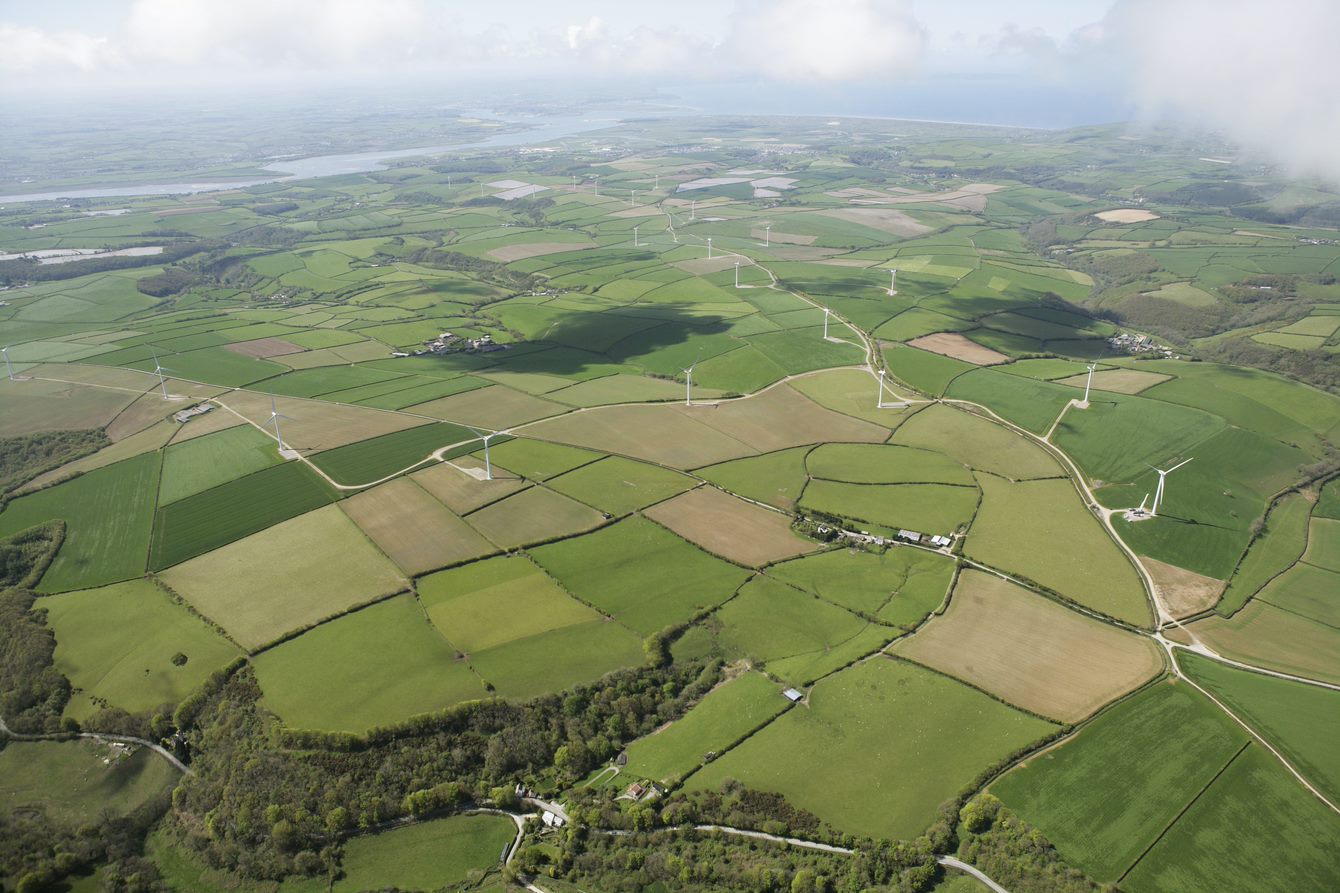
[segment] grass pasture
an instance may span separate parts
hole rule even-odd
[[[178,771],[152,751],[140,747],[132,755],[108,765],[103,760],[110,753],[107,745],[89,740],[28,742],[10,741],[0,752],[0,811],[7,816],[26,808],[33,808],[58,821],[79,825],[97,821],[105,814],[126,815],[176,783]]]
[[[1231,618],[1214,616],[1199,620],[1187,628],[1218,653],[1253,665],[1320,680],[1340,685],[1340,630],[1276,607],[1255,598]]]
[[[1340,817],[1302,788],[1264,748],[1254,745],[1247,748],[1179,819],[1123,880],[1121,888],[1136,893],[1155,893],[1214,890],[1218,893],[1255,893],[1262,890],[1298,891],[1335,889],[1340,883],[1340,864],[1334,856],[1340,848]],[[1282,832],[1288,837],[1288,858],[1282,858],[1275,844]]]
[[[434,451],[453,444],[459,444],[477,439],[475,433],[457,425],[438,423],[398,431],[315,454],[310,461],[333,479],[344,485],[371,483],[426,462]]]
[[[964,549],[968,555],[987,564],[1026,577],[1082,605],[1136,625],[1145,626],[1151,622],[1151,610],[1142,584],[1134,568],[1082,503],[1070,480],[1047,480],[1010,483],[990,475],[979,475],[984,497]]]
[[[1163,668],[1162,651],[1155,643],[1088,618],[993,575],[966,569],[960,576],[946,613],[894,645],[893,652],[965,681],[1025,710],[1064,722],[1075,722],[1153,677]]]
[[[750,575],[748,571],[718,559],[644,518],[632,517],[593,533],[531,550],[535,560],[570,592],[646,636],[669,625],[684,622],[698,612],[728,599]]]
[[[361,733],[460,702],[485,696],[484,686],[426,619],[415,600],[406,593],[320,625],[255,657],[255,669],[267,704],[289,727]]]
[[[1307,563],[1299,562],[1266,585],[1255,597],[1261,601],[1297,615],[1340,630],[1340,574]]]
[[[1308,544],[1302,560],[1311,565],[1340,573],[1340,522],[1331,519],[1316,517],[1309,522]]]
[[[993,784],[990,791],[1026,821],[1040,829],[1067,860],[1101,883],[1116,882],[1247,741],[1246,732],[1187,685],[1164,683],[1142,692],[1103,714],[1066,743],[1037,755]]]
[[[461,883],[474,872],[486,870],[496,866],[504,849],[515,837],[515,825],[505,816],[480,814],[451,816],[352,839],[346,846],[341,864],[343,877],[333,885],[333,893],[347,893],[390,886],[406,890],[442,888]]]
[[[0,378],[0,437],[12,437],[47,431],[103,427],[139,396],[139,392],[129,392],[60,381],[33,380],[15,381]],[[146,389],[150,383],[146,380],[142,384]]]
[[[408,575],[412,576],[494,552],[495,548],[478,534],[467,524],[411,479],[402,477],[343,500],[338,506]]]
[[[1062,467],[1046,450],[1007,428],[978,416],[940,404],[932,406],[915,414],[895,432],[891,442],[943,453],[972,468],[997,474],[1012,480],[1023,480],[1064,475]]]
[[[255,649],[283,635],[360,604],[401,589],[406,580],[336,506],[328,506],[278,524],[262,534],[253,535],[173,567],[161,574],[165,583],[208,618],[217,623],[245,648]]]
[[[75,691],[65,713],[81,722],[99,709],[96,699],[132,713],[152,712],[165,705],[175,705],[195,689],[212,673],[235,657],[238,649],[148,580],[136,579],[105,587],[51,596],[40,602],[57,642],[53,664],[69,679]],[[178,666],[173,660],[178,654],[187,659]]]
[[[1334,801],[1340,798],[1340,752],[1334,745],[1340,738],[1340,692],[1235,668],[1189,652],[1179,651],[1176,660],[1187,675],[1215,696],[1283,753],[1299,772]]]
[[[142,575],[145,568],[161,454],[152,451],[93,471],[51,488],[15,499],[0,514],[0,539],[54,519],[64,519],[67,524],[66,539],[37,586],[41,592],[56,592],[100,586]]]
[[[975,487],[938,484],[861,484],[815,479],[806,488],[801,500],[801,507],[881,527],[890,532],[901,528],[940,534],[951,533],[970,523],[977,508],[980,493]]]
[[[541,487],[532,487],[466,515],[467,522],[480,534],[498,546],[507,549],[560,538],[592,529],[603,523],[603,515],[593,509],[554,491]]]
[[[733,493],[790,511],[794,506],[807,482],[806,457],[810,447],[795,447],[790,449],[733,460],[697,470],[697,475]]]
[[[149,566],[157,570],[177,564],[334,501],[335,493],[322,479],[301,463],[294,461],[271,467],[174,502],[158,509]]]
[[[873,616],[907,630],[914,627],[944,602],[955,570],[952,559],[939,554],[917,549],[893,547],[882,553],[853,549],[838,549],[773,565],[767,571],[769,576],[811,592],[823,599],[853,611]]]
[[[472,653],[470,657],[471,666],[499,696],[519,700],[526,700],[589,683],[614,670],[641,665],[645,660],[641,637],[618,623],[594,619],[585,623],[569,625]]]
[[[565,473],[546,482],[548,487],[613,516],[620,516],[672,497],[694,486],[696,482],[690,477],[668,469],[618,456],[611,456]]]
[[[240,425],[171,446],[164,451],[162,477],[158,500],[160,505],[165,505],[279,463],[283,460],[273,439],[249,425]]]
[[[602,458],[602,453],[526,438],[517,438],[491,448],[491,462],[522,477],[537,481],[543,481]]]
[[[749,671],[718,686],[710,692],[681,718],[668,726],[634,742],[627,748],[628,762],[625,772],[669,784],[703,764],[705,753],[723,751],[780,713],[789,703],[781,694],[781,688],[760,673]]]
[[[878,658],[845,670],[815,686],[809,697],[809,709],[789,711],[760,732],[695,774],[688,782],[689,789],[716,789],[727,776],[739,779],[751,788],[781,792],[794,804],[815,814],[843,832],[910,840],[931,823],[936,808],[979,773],[1007,753],[1049,732],[1053,726],[1007,707],[955,681],[904,662]],[[865,767],[863,772],[851,772],[853,764]]]
[[[969,471],[961,464],[938,452],[893,445],[828,443],[815,448],[806,459],[807,471],[815,478],[858,484],[896,484],[919,483],[952,484],[975,487],[975,482]]]
[[[1255,594],[1272,579],[1286,570],[1302,555],[1307,544],[1308,522],[1311,505],[1300,493],[1291,493],[1283,497],[1270,511],[1265,529],[1251,544],[1235,570],[1221,599],[1216,606],[1216,612],[1229,617],[1238,610]]]
[[[746,566],[756,566],[814,551],[818,545],[792,532],[788,516],[764,509],[709,486],[702,486],[646,510],[645,515],[706,550]]]

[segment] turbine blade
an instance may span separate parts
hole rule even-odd
[[[1193,457],[1185,460],[1169,469],[1168,469],[1167,473],[1170,473],[1187,464],[1195,457]]]

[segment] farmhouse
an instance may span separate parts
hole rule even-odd
[[[919,543],[921,540],[923,535],[919,532],[903,529],[898,530],[898,538],[914,543]]]
[[[542,812],[541,820],[547,827],[557,828],[562,827],[565,823],[563,818],[552,812],[547,810]]]

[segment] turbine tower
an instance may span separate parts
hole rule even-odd
[[[1156,468],[1151,466],[1157,473],[1159,477],[1154,496],[1153,504],[1150,512],[1151,516],[1157,516],[1163,501],[1165,492],[1165,482],[1166,476],[1179,468],[1193,460],[1189,458],[1166,470]]]
[[[290,417],[283,415],[278,412],[274,396],[271,397],[272,410],[267,422],[273,424],[276,438],[281,455],[285,453],[287,450],[282,439],[279,422],[279,419],[292,420]]]
[[[896,281],[897,268],[890,268],[891,278],[891,282],[888,294],[889,296],[893,296],[897,294]]]
[[[826,306],[824,309],[824,320],[823,339],[826,341],[830,340],[829,335],[829,324],[830,310]]]
[[[691,406],[692,372],[696,365],[696,363],[681,371],[683,371],[686,375],[686,406]]]
[[[599,178],[597,174],[593,179],[593,192],[595,196],[599,196],[598,188],[598,184]]]
[[[691,220],[696,219],[696,200],[691,200]]]
[[[1079,404],[1079,408],[1088,408],[1089,404],[1089,398],[1093,377],[1097,364],[1096,362],[1087,366],[1088,372],[1083,400]]]
[[[712,237],[708,236],[706,240],[707,252],[707,258],[710,259],[712,258]]]
[[[9,347],[5,346],[0,352],[3,353],[3,357],[5,362],[8,379],[12,381],[15,380],[13,371],[8,351],[9,351]]]
[[[734,287],[738,289],[740,286],[739,277],[740,265],[740,261],[736,260],[734,265],[735,269],[735,278]]]
[[[169,395],[166,387],[165,378],[163,374],[166,371],[170,371],[161,366],[155,350],[150,349],[155,362],[155,367],[153,371],[158,377],[164,400],[169,400]]]
[[[636,192],[635,190],[630,189],[630,206],[635,206],[636,204],[635,200]]]
[[[770,247],[770,235],[771,223],[765,225],[765,240],[764,247]]]
[[[494,431],[487,433],[473,427],[467,426],[473,432],[482,440],[484,450],[485,472],[485,480],[489,481],[493,480],[492,475],[490,454],[489,447],[491,439],[497,436],[502,432]]]
[[[638,234],[639,226],[634,226],[634,247],[640,247]]]

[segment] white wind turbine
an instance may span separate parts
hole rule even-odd
[[[273,407],[267,422],[273,425],[280,453],[284,454],[287,450],[282,439],[279,422],[279,419],[292,420],[290,417],[280,414],[277,409],[275,399],[272,395],[271,402]]]
[[[640,247],[638,231],[639,233],[639,226],[634,226],[633,230],[634,232],[634,247]]]
[[[630,206],[635,206],[636,204],[635,199],[636,191],[630,189]]]
[[[765,242],[763,247],[770,247],[770,235],[771,223],[765,225]]]
[[[824,309],[824,319],[823,340],[827,341],[830,340],[829,331],[829,326],[830,310],[826,306]]]
[[[12,381],[15,380],[13,371],[8,351],[9,351],[9,347],[5,346],[0,352],[3,356],[6,367],[7,375],[8,379]]]
[[[736,260],[734,265],[735,271],[735,276],[734,287],[738,289],[740,286],[739,277],[740,265],[740,261]]]
[[[691,406],[692,404],[691,398],[692,378],[692,373],[697,363],[695,363],[683,370],[686,376],[686,406]]]
[[[598,183],[599,179],[598,175],[593,177],[593,194],[598,197],[599,196],[598,187]]]
[[[890,270],[891,276],[891,283],[888,292],[889,297],[897,294],[896,283],[897,268],[891,268]]]
[[[1079,404],[1079,408],[1088,408],[1089,404],[1089,397],[1094,373],[1096,369],[1097,364],[1096,362],[1087,366],[1088,372],[1083,400]]]
[[[691,220],[696,219],[696,200],[691,200]]]
[[[708,236],[706,240],[707,254],[707,258],[710,259],[712,258],[712,237]]]
[[[496,431],[490,432],[486,434],[478,429],[470,427],[470,430],[474,432],[483,442],[485,466],[485,480],[492,480],[491,462],[490,458],[489,445],[492,438],[497,436],[502,432]]]
[[[164,374],[165,371],[172,371],[162,367],[155,351],[151,349],[151,353],[155,362],[155,367],[153,371],[158,377],[164,400],[170,399],[166,386]]]
[[[887,385],[886,378],[886,370],[880,369],[878,373],[878,386],[879,386],[876,409],[889,408],[906,408],[908,404],[904,401],[898,398],[898,394],[892,388]],[[894,396],[895,400],[891,402],[885,402],[885,392],[886,390]]]
[[[1151,516],[1157,516],[1159,509],[1163,502],[1165,491],[1165,482],[1166,476],[1179,468],[1193,460],[1189,458],[1168,469],[1164,470],[1151,466],[1159,476],[1152,507],[1150,511]]]

